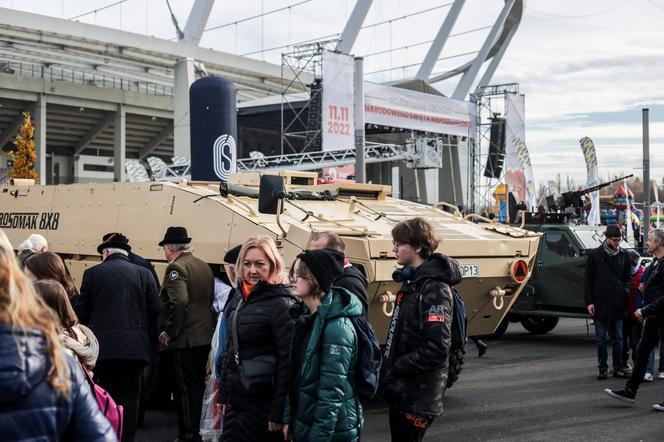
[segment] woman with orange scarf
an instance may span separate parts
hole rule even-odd
[[[284,264],[273,239],[266,236],[252,236],[243,244],[236,266],[238,289],[242,296],[235,296],[226,308],[231,310],[227,321],[228,344],[223,355],[220,385],[220,404],[224,415],[222,441],[282,441],[283,413],[288,389],[289,349],[294,320],[288,312],[295,301],[289,285],[285,284]]]

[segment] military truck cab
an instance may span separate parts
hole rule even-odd
[[[572,225],[563,222],[555,223],[527,224],[523,228],[537,232],[542,232],[544,236],[539,245],[532,276],[522,294],[516,301],[505,319],[492,336],[496,338],[501,336],[508,327],[509,322],[520,322],[526,330],[534,334],[546,334],[555,328],[560,317],[588,318],[584,297],[584,279],[587,251],[601,245],[604,239],[603,233],[605,226]],[[628,243],[622,243],[622,247],[629,248]]]

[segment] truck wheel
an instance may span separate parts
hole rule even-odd
[[[454,383],[458,381],[464,363],[465,353],[465,348],[458,348],[460,349],[450,350],[449,360],[448,373],[446,388],[451,388]]]
[[[530,316],[522,319],[521,322],[522,326],[528,331],[533,334],[545,334],[549,332],[555,328],[560,318],[554,317]]]
[[[501,338],[504,334],[508,328],[509,322],[508,318],[504,318],[501,322],[497,328],[493,333],[486,335],[482,336],[482,338],[491,340],[495,340]]]

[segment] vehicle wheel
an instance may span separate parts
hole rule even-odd
[[[501,338],[506,331],[508,327],[509,323],[509,321],[506,317],[500,324],[495,331],[491,334],[486,335],[482,336],[482,338],[491,340],[495,340]]]
[[[449,357],[449,361],[447,382],[446,387],[451,388],[454,383],[458,381],[461,372],[463,367],[465,355],[465,349],[463,348],[451,350]]]
[[[532,334],[545,334],[549,332],[555,328],[560,318],[554,317],[530,316],[522,319],[521,322],[522,326]]]

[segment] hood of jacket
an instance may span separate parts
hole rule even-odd
[[[0,405],[11,404],[19,401],[25,397],[42,382],[46,380],[50,367],[50,363],[47,358],[47,344],[44,335],[39,331],[31,329],[24,330],[0,323]]]
[[[434,253],[418,268],[413,281],[416,282],[421,279],[434,279],[442,281],[451,286],[453,286],[461,282],[462,277],[461,268],[456,260],[440,253]]]
[[[349,317],[362,315],[363,311],[362,305],[358,297],[349,291],[340,287],[332,286],[322,301],[318,308],[318,313],[322,321],[339,317]]]

